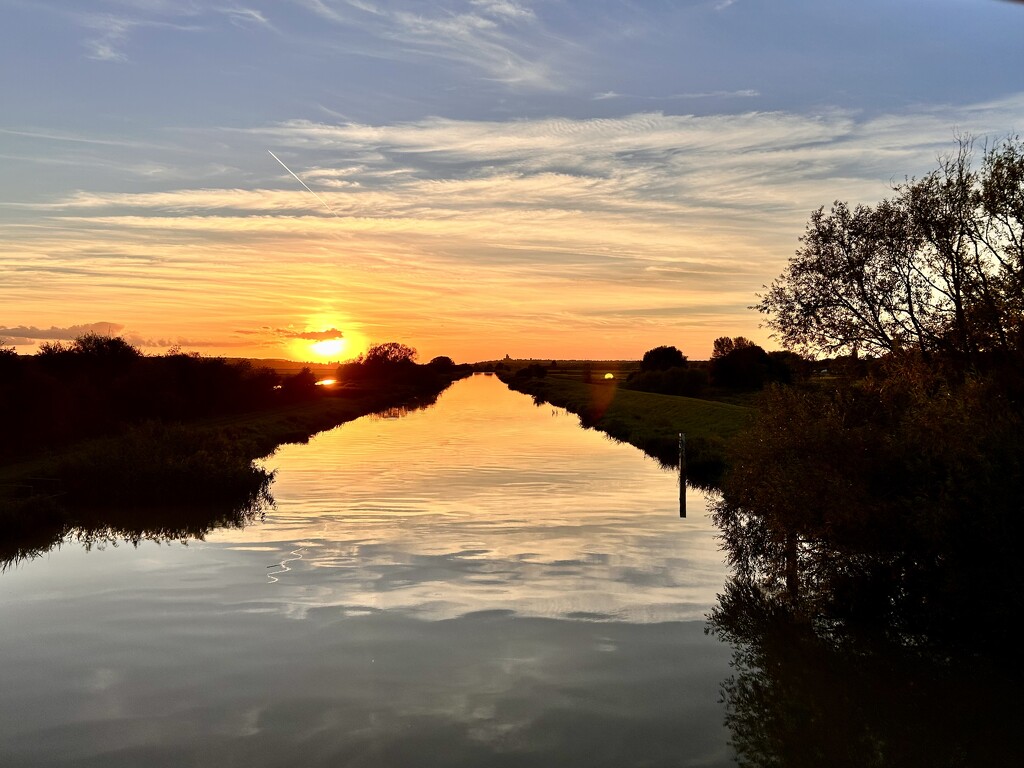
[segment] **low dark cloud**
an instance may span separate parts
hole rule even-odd
[[[332,328],[324,331],[309,331],[297,333],[284,331],[278,328],[278,332],[283,335],[287,334],[292,338],[299,339],[320,341],[324,340],[339,339],[343,338],[343,334],[340,330]]]
[[[292,328],[272,328],[268,326],[264,326],[257,330],[248,330],[244,329],[236,330],[235,334],[246,335],[268,335],[283,339],[296,339],[316,341],[339,339],[345,338],[343,332],[335,328],[318,331],[298,331]]]
[[[80,336],[90,333],[105,335],[117,335],[125,328],[123,324],[107,322],[97,322],[93,323],[63,327],[52,326],[47,329],[32,326],[0,327],[0,337],[8,344],[35,344],[37,340],[72,340]]]
[[[169,349],[177,348],[184,350],[203,348],[215,348],[222,349],[247,346],[249,342],[226,340],[228,339],[196,339],[184,337],[146,337],[136,334],[125,335],[125,340],[138,347]]]
[[[225,348],[245,346],[248,342],[219,339],[198,339],[182,337],[148,337],[132,332],[124,333],[125,325],[109,322],[98,322],[64,327],[52,326],[48,328],[41,328],[33,326],[0,327],[0,345],[13,346],[30,346],[45,341],[70,341],[89,333],[93,333],[105,336],[120,336],[129,343],[137,347],[152,348],[174,348],[189,349],[209,347]],[[340,337],[340,332],[331,332],[330,338]]]

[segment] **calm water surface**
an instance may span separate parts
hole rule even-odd
[[[74,542],[0,573],[0,765],[153,766],[546,766],[724,766],[733,764],[718,686],[729,674],[730,649],[704,633],[705,618],[726,575],[701,494],[689,492],[687,520],[679,520],[677,479],[635,449],[580,429],[574,416],[509,391],[495,379],[479,375],[457,383],[432,408],[399,416],[365,418],[280,451],[266,461],[277,470],[275,510],[244,530],[218,530],[200,542],[83,547]]]

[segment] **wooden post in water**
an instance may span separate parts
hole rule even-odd
[[[686,478],[687,474],[686,467],[685,433],[679,433],[679,510],[680,518],[686,518]]]

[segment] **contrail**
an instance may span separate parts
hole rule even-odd
[[[337,212],[319,195],[313,190],[297,175],[274,153],[268,149],[268,153],[294,178],[326,208],[337,218],[341,218]]]

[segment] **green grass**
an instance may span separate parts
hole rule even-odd
[[[728,442],[750,425],[755,413],[754,408],[711,400],[640,392],[621,388],[616,380],[587,383],[573,372],[560,373],[553,371],[543,378],[519,379],[502,377],[511,388],[533,396],[535,400],[552,403],[578,415],[583,426],[600,430],[618,440],[632,444],[667,465],[675,465],[678,460],[678,435],[685,432],[687,440],[687,463],[689,480],[702,485],[716,485],[725,469]],[[595,365],[594,376],[603,375],[602,371]]]
[[[216,527],[244,524],[273,503],[270,486],[274,475],[253,461],[271,453],[283,443],[305,442],[313,435],[361,416],[399,406],[413,408],[431,403],[451,382],[446,377],[411,385],[384,383],[323,393],[315,399],[262,411],[177,423],[146,421],[126,426],[119,434],[57,446],[47,453],[0,466],[0,570],[10,563],[45,552],[71,532],[85,543],[95,540],[167,540],[201,536]]]
[[[449,385],[449,380],[438,380],[436,384],[415,386],[391,385],[329,393],[308,401],[266,410],[174,424],[145,422],[127,427],[121,434],[56,446],[44,453],[0,466],[0,529],[37,513],[49,517],[59,513],[69,521],[75,517],[66,510],[97,505],[145,507],[190,504],[205,496],[215,500],[222,491],[246,504],[250,496],[258,496],[263,487],[261,471],[252,465],[252,460],[271,454],[280,444],[305,442],[315,434],[353,419],[395,406],[430,403]]]

